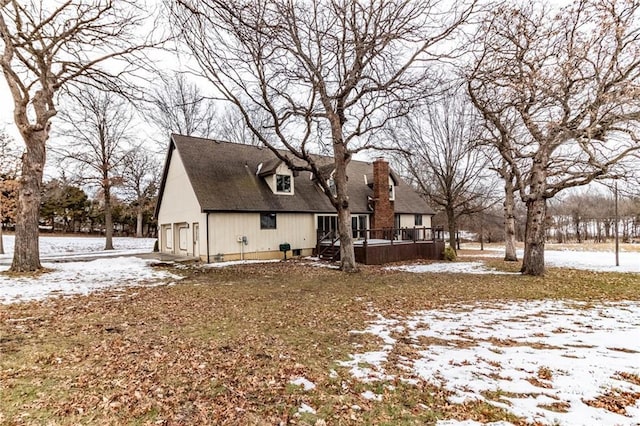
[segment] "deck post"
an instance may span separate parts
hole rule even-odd
[[[363,260],[365,265],[368,264],[368,245],[366,235],[366,231],[365,234],[365,238],[363,242]]]

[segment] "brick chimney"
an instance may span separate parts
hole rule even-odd
[[[370,229],[389,229],[394,227],[394,202],[389,199],[389,163],[383,158],[377,158],[373,164],[373,213],[371,217]],[[371,236],[374,238],[381,238],[381,235]]]

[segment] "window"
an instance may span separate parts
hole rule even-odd
[[[188,232],[188,228],[185,226],[183,226],[179,228],[179,249],[183,251],[187,251]]]
[[[276,190],[277,192],[281,192],[290,193],[291,191],[291,176],[289,175],[283,175],[277,174],[276,177]]]
[[[337,216],[325,215],[318,215],[317,218],[317,230],[319,231],[320,237],[329,238],[329,239],[333,238],[336,234],[337,228]]]
[[[365,238],[366,233],[367,215],[360,215],[358,216],[352,216],[352,234],[353,238]]]
[[[260,216],[260,228],[263,229],[276,229],[276,214],[274,213],[261,213]]]
[[[416,214],[415,217],[415,225],[418,226],[422,226],[423,224],[423,218],[421,214]]]
[[[389,199],[390,201],[394,201],[395,199],[395,189],[393,184],[391,182],[389,185]]]
[[[163,225],[164,231],[165,242],[165,246],[168,250],[172,248],[172,229],[170,225]]]

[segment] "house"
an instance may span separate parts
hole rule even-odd
[[[282,244],[289,244],[289,255],[310,255],[317,251],[320,243],[335,232],[337,220],[336,211],[311,173],[292,171],[267,148],[173,134],[171,139],[165,163],[155,215],[158,221],[160,252],[197,257],[206,262],[235,260],[283,258]],[[348,166],[349,190],[354,238],[364,244],[380,241],[383,236],[374,234],[374,229],[398,230],[390,240],[424,240],[429,233],[434,212],[418,194],[392,171],[385,160],[380,159],[372,163],[352,160]],[[318,162],[326,161],[327,180],[331,186],[331,158],[318,156]]]

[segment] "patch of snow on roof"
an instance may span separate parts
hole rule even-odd
[[[566,301],[528,301],[496,305],[476,304],[419,312],[405,318],[390,320],[380,317],[364,331],[384,340],[379,350],[351,355],[351,360],[341,362],[355,378],[365,381],[404,379],[387,373],[384,366],[395,345],[388,340],[391,333],[403,327],[403,340],[411,340],[418,356],[413,359],[403,359],[401,367],[408,369],[408,377],[416,377],[452,391],[451,403],[457,404],[472,400],[483,400],[523,418],[532,423],[570,425],[636,425],[640,423],[640,401],[635,401],[621,414],[588,402],[604,396],[613,390],[633,394],[640,394],[640,385],[623,377],[624,373],[637,377],[640,373],[639,355],[640,351],[640,306],[637,302],[602,303],[597,305]],[[486,392],[502,391],[506,396],[487,400]],[[565,411],[559,411],[553,407],[561,406]]]

